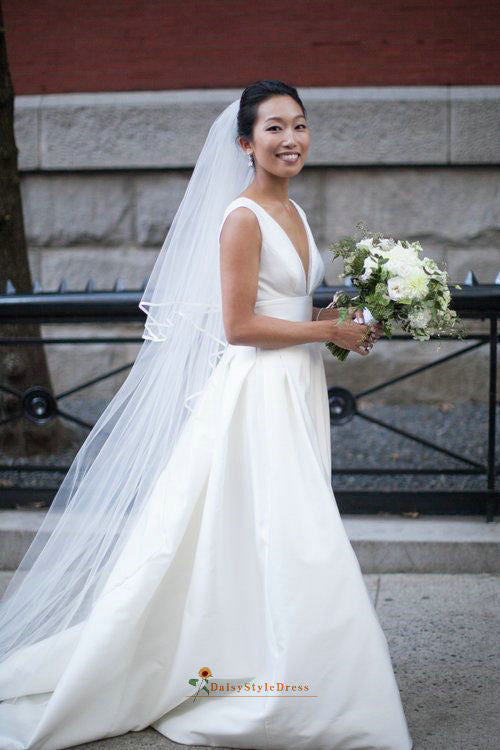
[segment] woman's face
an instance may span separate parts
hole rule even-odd
[[[309,132],[306,120],[299,104],[291,97],[287,95],[274,95],[260,104],[257,111],[257,119],[254,125],[252,143],[241,141],[246,153],[252,152],[256,169],[260,168],[280,177],[292,177],[300,172],[304,164],[309,148]],[[287,158],[285,154],[289,154],[291,158]]]

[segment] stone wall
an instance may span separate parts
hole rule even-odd
[[[304,208],[327,269],[326,282],[338,283],[339,266],[330,262],[327,245],[353,231],[358,221],[392,236],[421,240],[425,252],[446,266],[452,283],[460,283],[471,268],[481,282],[493,283],[500,268],[500,87],[378,87],[374,88],[315,88],[299,90],[307,110],[312,140],[306,168],[290,184],[290,194]],[[16,97],[16,127],[25,220],[33,275],[46,290],[55,289],[64,276],[70,289],[83,288],[88,278],[94,278],[97,289],[109,288],[119,276],[128,288],[138,288],[150,272],[184,192],[211,122],[241,90],[211,90],[24,96]],[[380,393],[379,399],[402,401],[485,400],[487,396],[487,346],[479,350]],[[345,364],[333,363],[325,352],[329,382],[359,390],[464,346],[457,342],[432,342],[424,344],[379,342],[367,359],[351,354]],[[75,356],[82,364],[79,381],[134,358],[137,346],[116,347],[47,348],[56,391],[71,386],[75,380]],[[110,397],[120,382],[112,380],[93,388],[91,395]],[[141,325],[106,329],[141,336]],[[65,327],[65,333],[92,331],[92,326]],[[471,323],[473,330],[485,330],[485,323]],[[46,334],[54,334],[54,327],[45,326]]]

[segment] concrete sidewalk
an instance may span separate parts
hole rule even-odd
[[[500,576],[487,574],[367,574],[364,578],[387,638],[398,683],[415,750],[498,750],[500,729],[498,706],[500,702],[499,652],[500,634]],[[142,731],[78,746],[87,750],[105,750],[137,748],[143,750],[164,750],[187,747],[170,741],[149,727]],[[5,586],[12,573],[4,573],[2,577]]]
[[[363,571],[365,581],[387,638],[415,750],[495,750],[499,747],[500,723],[498,707],[500,703],[500,522],[486,523],[484,517],[430,516],[413,518],[385,515],[341,516]],[[2,592],[45,515],[45,511],[0,511],[0,582]],[[150,729],[80,746],[88,750],[110,750],[114,748],[181,749],[187,746],[172,742]]]

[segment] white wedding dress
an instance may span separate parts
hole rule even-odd
[[[47,640],[16,652],[0,668],[0,750],[55,750],[150,727],[178,743],[239,748],[303,750],[410,750],[412,745],[386,641],[341,519],[331,487],[330,418],[321,343],[310,343],[275,349],[228,345],[184,426],[176,446],[87,621],[55,635],[58,659],[46,662]],[[294,246],[281,225],[255,201],[241,196],[229,204],[223,217],[239,205],[254,211],[263,232],[256,313],[300,322],[311,319],[313,290],[321,283],[325,269],[303,209],[295,203],[306,229],[309,242],[308,275]],[[24,685],[17,666],[27,659],[38,667],[36,680]],[[205,666],[211,671],[209,694],[189,684]]]

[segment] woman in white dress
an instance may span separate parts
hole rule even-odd
[[[387,645],[332,493],[329,406],[322,352],[324,342],[332,340],[366,357],[381,330],[351,319],[340,326],[335,310],[313,308],[312,297],[326,270],[302,207],[288,197],[288,180],[302,170],[309,146],[306,112],[295,88],[278,81],[252,83],[214,122],[140,304],[147,314],[145,341],[130,374],[84,443],[0,604],[0,750],[55,750],[151,727],[178,743],[241,748],[331,750],[411,750],[412,745]]]

